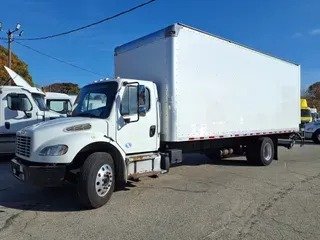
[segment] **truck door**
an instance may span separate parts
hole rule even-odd
[[[4,98],[2,102],[3,107],[4,111],[4,134],[15,134],[19,130],[27,126],[37,123],[37,110],[36,106],[33,106],[31,101],[27,95],[23,93],[8,93]]]
[[[138,116],[138,100],[137,95],[138,85],[127,85],[120,93],[121,98],[120,109],[120,115],[118,116],[117,141],[123,150],[128,154],[148,152],[157,151],[159,147],[159,136],[157,122],[158,122],[157,115],[158,113],[156,93],[155,94],[154,84],[150,82],[145,84],[145,101],[144,105],[146,112],[145,114]]]

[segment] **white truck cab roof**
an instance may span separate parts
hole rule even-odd
[[[65,100],[69,100],[72,98],[68,95],[63,93],[50,92],[46,92],[45,94],[47,99]]]

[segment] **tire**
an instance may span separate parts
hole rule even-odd
[[[85,207],[91,209],[100,207],[106,204],[109,200],[114,190],[115,186],[115,176],[114,161],[109,153],[101,152],[96,152],[88,156],[80,170],[80,174],[78,184],[78,195],[80,203]]]
[[[315,144],[320,144],[320,130],[318,130],[313,134],[312,139]]]
[[[273,160],[274,156],[274,144],[272,140],[273,139],[267,138],[269,137],[259,138],[258,140],[247,147],[246,157],[248,162],[251,164],[263,166],[267,166],[271,164]]]

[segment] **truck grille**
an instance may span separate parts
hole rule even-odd
[[[25,136],[21,136],[17,135],[16,138],[16,153],[22,156],[29,157],[30,157],[31,143],[31,137]]]

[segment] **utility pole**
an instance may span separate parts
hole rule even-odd
[[[11,54],[12,50],[10,49],[12,49],[11,45],[12,45],[13,38],[13,34],[11,30],[9,28],[8,33],[8,66],[11,70]]]
[[[21,25],[18,23],[16,26],[15,30],[13,30],[9,29],[6,33],[8,41],[8,66],[11,70],[11,59],[12,47],[12,43],[14,40],[15,35],[13,34],[16,32],[20,29]],[[0,21],[0,31],[4,32],[2,28],[2,24]],[[19,34],[18,36],[22,36],[22,35],[24,31],[22,29]],[[11,79],[9,82],[9,85],[11,85]]]

